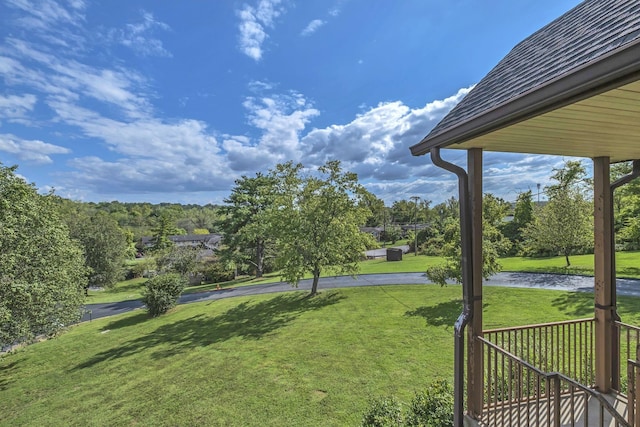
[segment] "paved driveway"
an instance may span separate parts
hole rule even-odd
[[[590,276],[581,276],[549,274],[501,272],[491,277],[485,282],[485,286],[519,287],[581,292],[593,292],[594,278]],[[361,275],[355,278],[348,276],[324,277],[320,279],[319,288],[324,289],[401,284],[418,285],[427,283],[427,279],[424,273],[390,273],[386,274],[377,274]],[[249,295],[254,295],[295,290],[287,283],[278,283],[255,285],[182,295],[179,300],[181,304]],[[83,321],[119,314],[143,307],[141,301],[125,301],[113,303],[91,304],[86,306],[87,312],[83,317]],[[634,279],[617,279],[617,287],[619,295],[640,297],[640,280]],[[299,282],[298,290],[311,290],[311,278]]]

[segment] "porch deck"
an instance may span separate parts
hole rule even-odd
[[[615,321],[612,333],[617,349],[616,363],[611,371],[616,373],[611,392],[604,394],[594,389],[595,380],[594,351],[595,318],[577,320],[484,331],[483,337],[475,337],[476,346],[482,353],[482,397],[476,401],[476,420],[467,415],[464,422],[469,426],[596,426],[603,427],[640,425],[634,404],[628,406],[628,401],[634,402],[640,382],[640,363],[636,362],[637,358],[636,350],[640,341],[640,328]]]
[[[553,411],[546,409],[552,406],[546,401],[541,402],[524,402],[487,409],[483,414],[482,420],[477,420],[465,415],[464,426],[469,427],[476,427],[511,426],[515,427],[536,426],[556,426]],[[566,395],[561,398],[559,427],[587,426],[600,427],[617,427],[623,425],[619,422],[607,411],[603,411],[599,401],[593,397],[575,396]],[[628,419],[626,396],[614,392],[603,396],[624,419]]]

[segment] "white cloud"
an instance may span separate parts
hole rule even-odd
[[[319,115],[319,111],[312,106],[301,94],[295,92],[283,95],[275,95],[258,98],[250,97],[243,103],[248,112],[248,123],[263,133],[256,142],[244,136],[229,136],[223,142],[231,167],[235,170],[247,170],[264,169],[265,165],[272,166],[279,162],[300,159],[302,155],[299,136],[311,119]]]
[[[366,179],[374,178],[383,180],[404,179],[421,172],[424,168],[424,162],[412,157],[409,152],[409,147],[419,141],[449,110],[454,107],[471,88],[465,88],[447,99],[433,101],[420,108],[412,109],[399,101],[382,103],[357,116],[353,121],[344,125],[333,125],[323,129],[315,129],[307,134],[302,140],[302,147],[306,160],[318,165],[328,160],[338,158],[345,162],[345,166],[358,173],[361,178]]]
[[[0,95],[0,119],[6,118],[9,119],[17,119],[26,118],[27,114],[33,110],[37,99],[36,95],[30,94],[23,95],[10,95],[6,96]]]
[[[130,117],[137,117],[149,110],[150,106],[146,98],[133,92],[145,86],[146,80],[139,74],[126,69],[108,69],[89,66],[75,60],[50,54],[41,50],[32,44],[19,39],[8,39],[6,51],[15,58],[6,62],[0,56],[0,74],[13,84],[22,84],[37,88],[51,96],[60,97],[67,99],[78,99],[85,97],[117,106]],[[22,64],[32,62],[38,63],[41,67],[33,67]]]
[[[273,27],[274,21],[285,9],[280,6],[281,0],[259,0],[257,6],[246,5],[241,9],[236,12],[241,21],[238,26],[240,33],[240,38],[239,42],[241,51],[252,59],[258,61],[262,58],[263,52],[263,44],[268,36],[266,30]]]
[[[86,20],[84,14],[85,4],[81,0],[68,2],[72,8],[66,8],[63,3],[53,0],[7,0],[6,4],[11,8],[21,13],[14,19],[14,24],[26,30],[32,35],[37,35],[54,48],[64,48],[66,52],[72,53],[84,48],[83,30],[78,26]]]
[[[164,48],[162,41],[152,36],[156,29],[166,31],[171,29],[168,25],[155,19],[153,14],[143,10],[141,11],[142,19],[140,22],[133,24],[127,24],[124,29],[111,29],[108,34],[109,39],[131,49],[135,52],[142,56],[149,56],[172,57],[172,53]]]
[[[314,33],[321,27],[326,24],[326,21],[325,21],[318,19],[314,19],[301,31],[301,35],[304,36],[308,36]]]
[[[6,152],[14,155],[19,159],[26,162],[38,164],[48,164],[54,162],[49,155],[58,154],[66,154],[71,153],[69,149],[38,140],[28,140],[22,139],[10,134],[0,134],[0,151]]]

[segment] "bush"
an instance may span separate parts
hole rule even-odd
[[[155,276],[146,282],[142,300],[147,307],[149,314],[154,317],[158,316],[165,313],[176,305],[178,299],[186,285],[186,281],[183,276],[173,273]]]
[[[150,271],[156,271],[157,267],[155,260],[152,258],[143,258],[145,259],[140,259],[134,264],[130,266],[129,270],[132,276],[134,276],[130,278],[137,278],[144,277]]]
[[[372,401],[369,408],[363,417],[361,427],[397,427],[401,426],[424,427],[449,427],[453,425],[453,390],[446,380],[437,380],[430,385],[426,391],[416,394],[408,407],[407,414],[403,415],[402,404],[393,397],[378,398]]]
[[[413,426],[436,427],[450,427],[453,423],[453,391],[450,385],[444,380],[441,380],[433,382],[426,391],[415,395],[409,406],[409,412],[406,418],[407,426]]]
[[[400,403],[393,397],[386,397],[384,398],[378,398],[372,401],[369,408],[363,417],[361,425],[363,427],[383,427],[402,426],[403,422],[402,409]]]
[[[208,283],[217,283],[229,281],[234,279],[235,277],[234,271],[229,269],[224,268],[223,264],[215,260],[211,260],[201,264],[199,273],[202,275],[204,281]]]

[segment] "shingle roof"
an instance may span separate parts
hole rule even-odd
[[[584,65],[601,58],[606,54],[640,39],[640,0],[587,0],[533,34],[513,48],[509,54],[492,69],[442,121],[438,123],[421,143],[433,137],[441,134],[539,88],[556,79],[570,74]]]

